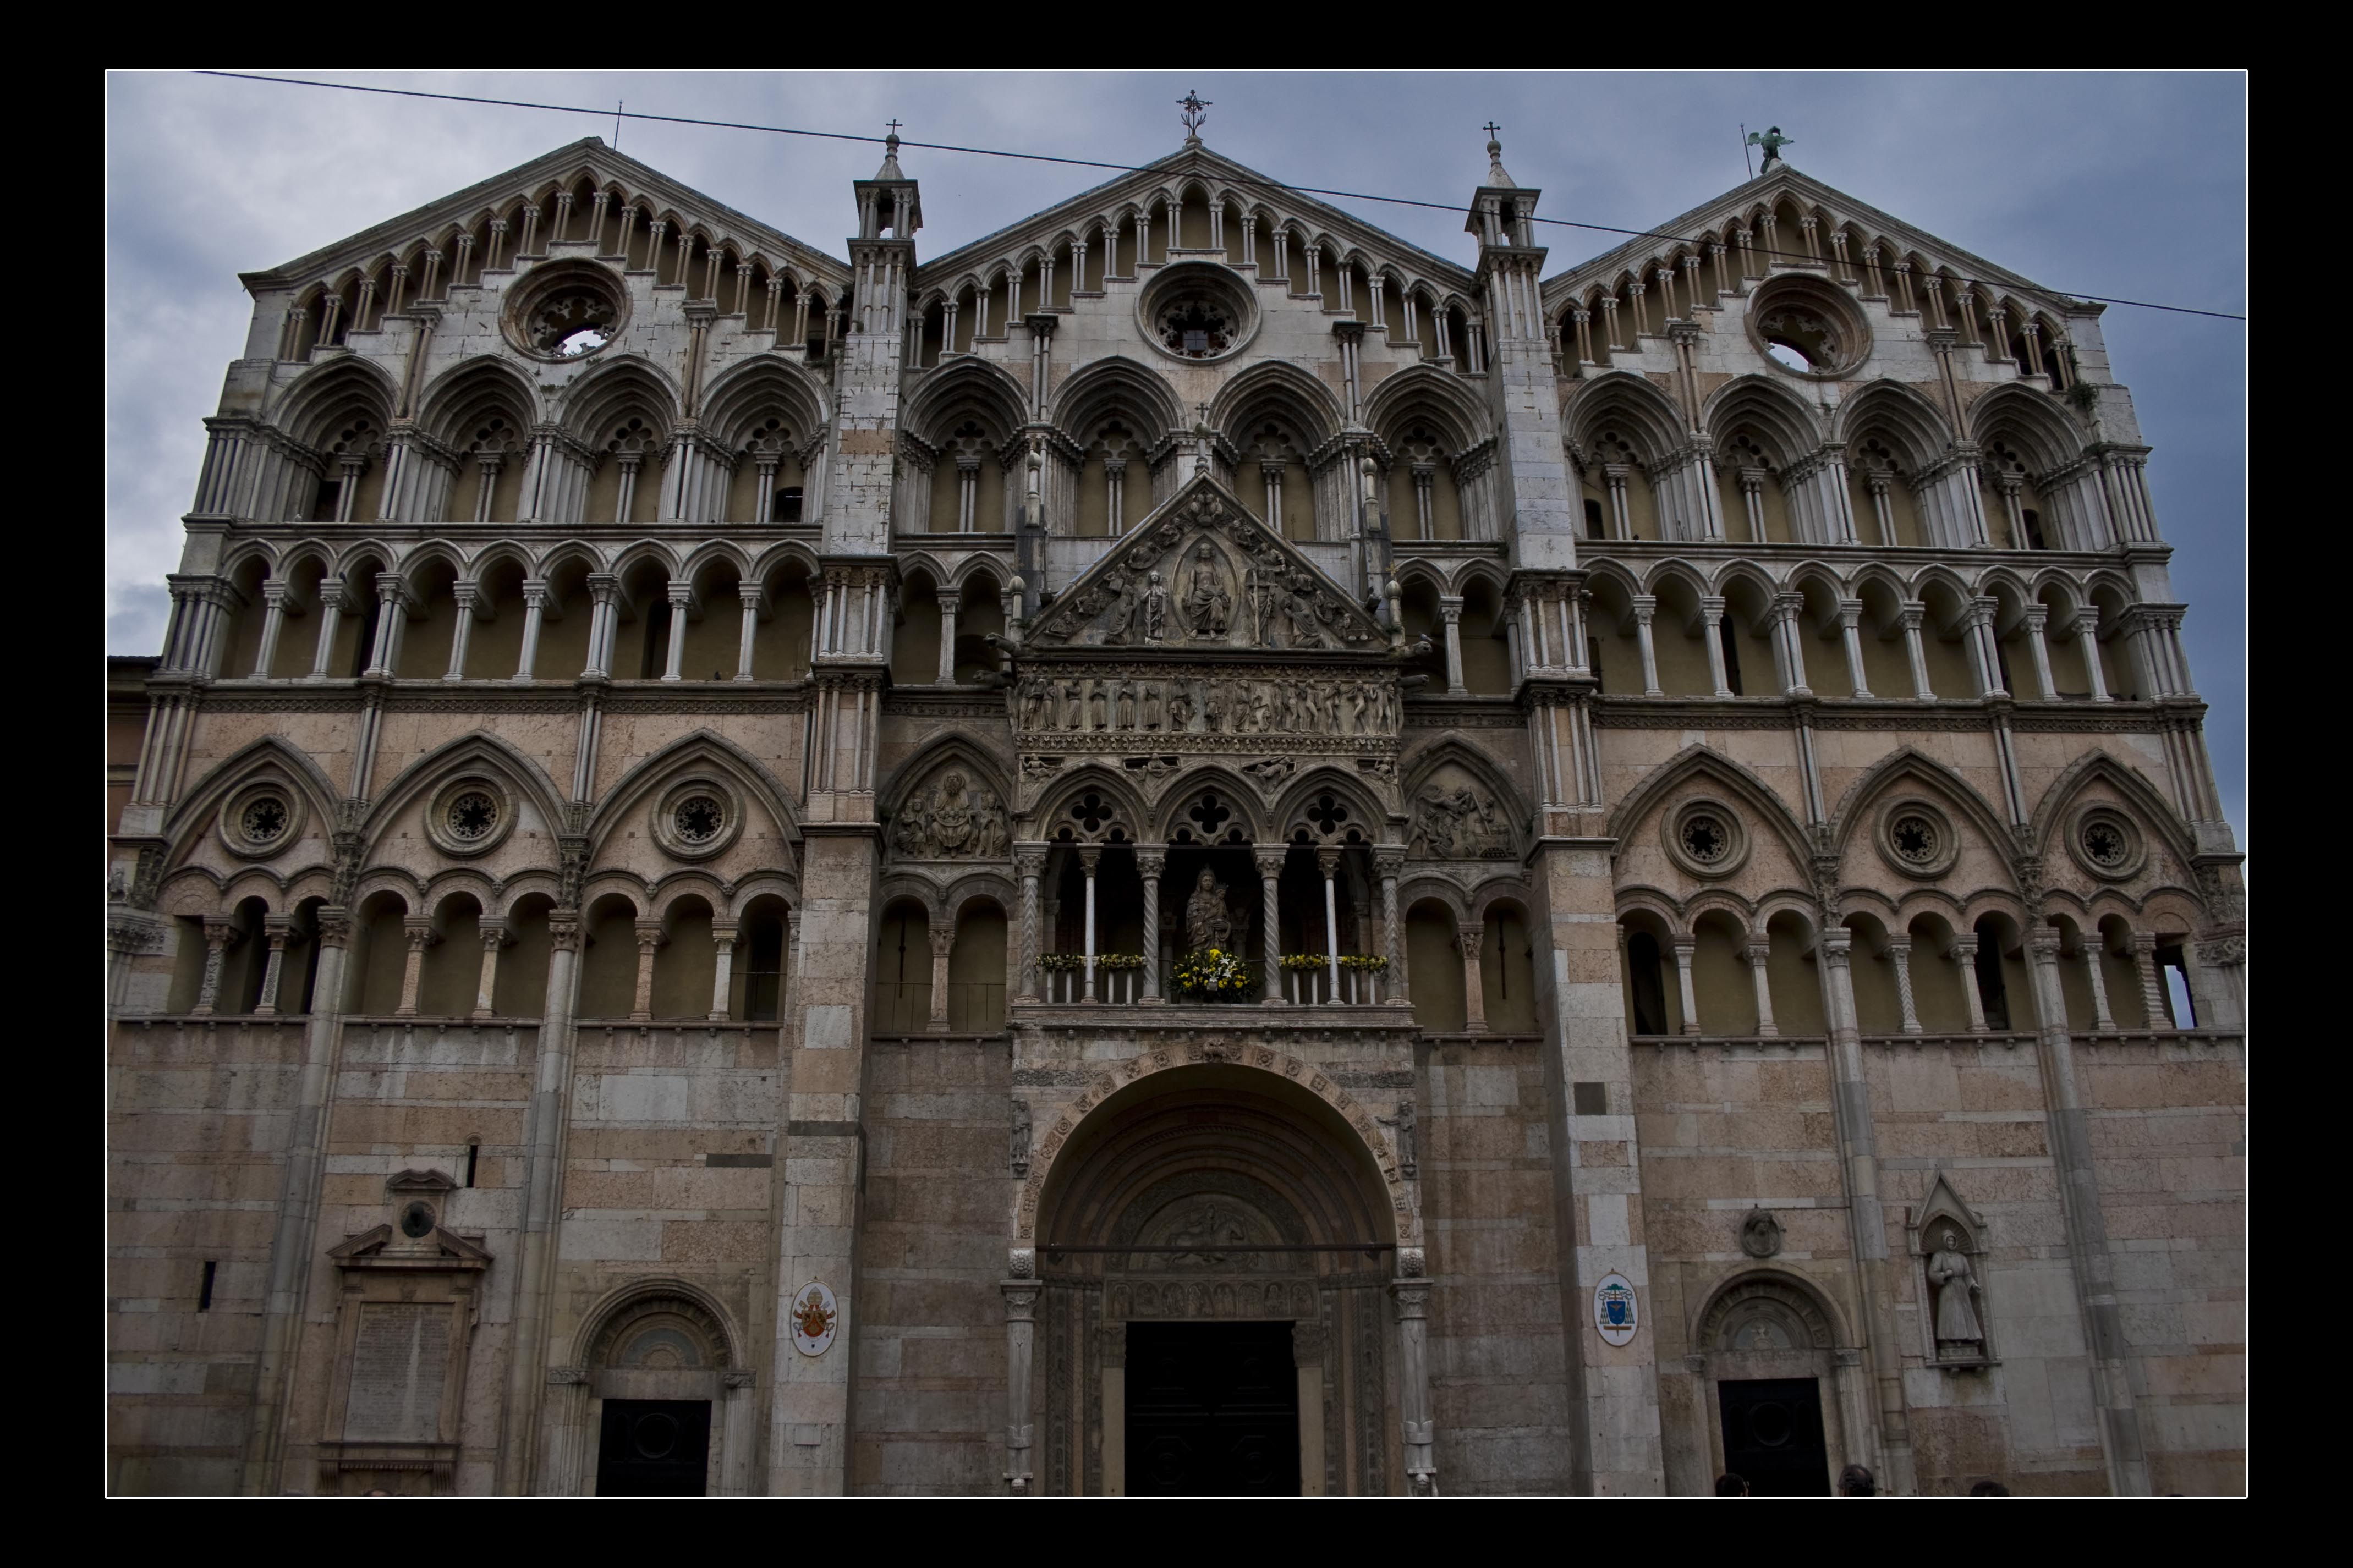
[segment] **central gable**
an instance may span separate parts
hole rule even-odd
[[[1267,529],[1213,478],[1198,474],[1078,578],[1039,618],[1027,643],[1033,653],[1100,648],[1121,651],[1162,650],[1183,655],[1286,650],[1387,655],[1388,632],[1302,553]]]

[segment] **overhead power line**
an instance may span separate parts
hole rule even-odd
[[[190,74],[259,83],[309,87],[376,95],[613,118],[617,128],[622,120],[880,145],[883,137],[747,122],[570,105],[216,70],[196,70]],[[935,143],[901,138],[901,147],[1124,173],[1142,173],[1151,166],[951,143]],[[1232,183],[1278,193],[1380,203],[1468,216],[1473,209],[1461,205],[1236,176]],[[1536,216],[1535,224],[1682,244],[1714,243],[1713,237],[1695,237]],[[2245,315],[2070,290],[2050,290],[2073,299],[2243,322]],[[1795,260],[1820,261],[1810,254],[1751,247],[1757,254]],[[1956,280],[1972,286],[2006,289],[2018,286],[2003,280],[1962,278]]]

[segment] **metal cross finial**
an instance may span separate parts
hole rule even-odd
[[[1502,127],[1491,121],[1483,128],[1490,136],[1491,141],[1496,138]]]
[[[887,129],[894,139],[902,123],[894,119],[887,123]]]
[[[1187,131],[1188,140],[1198,140],[1199,128],[1206,119],[1206,110],[1212,104],[1199,99],[1197,91],[1189,91],[1185,99],[1178,100],[1183,122]]]

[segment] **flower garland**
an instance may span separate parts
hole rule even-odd
[[[1040,970],[1050,973],[1071,973],[1083,971],[1086,966],[1086,956],[1082,953],[1046,953],[1038,957],[1037,965]],[[1139,971],[1144,965],[1143,954],[1098,953],[1094,960],[1097,970]]]
[[[1337,963],[1340,968],[1375,973],[1384,972],[1388,967],[1388,961],[1384,955],[1357,953],[1338,954]],[[1326,954],[1318,953],[1282,954],[1279,963],[1284,971],[1297,972],[1324,969],[1330,961]]]
[[[1199,994],[1212,998],[1239,995],[1249,987],[1250,981],[1245,962],[1237,954],[1215,948],[1192,951],[1176,961],[1173,976],[1175,985],[1182,991]]]

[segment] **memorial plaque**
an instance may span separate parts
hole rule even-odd
[[[344,1433],[345,1440],[424,1442],[438,1441],[440,1407],[447,1376],[452,1307],[447,1304],[372,1302],[363,1305],[353,1355]]]

